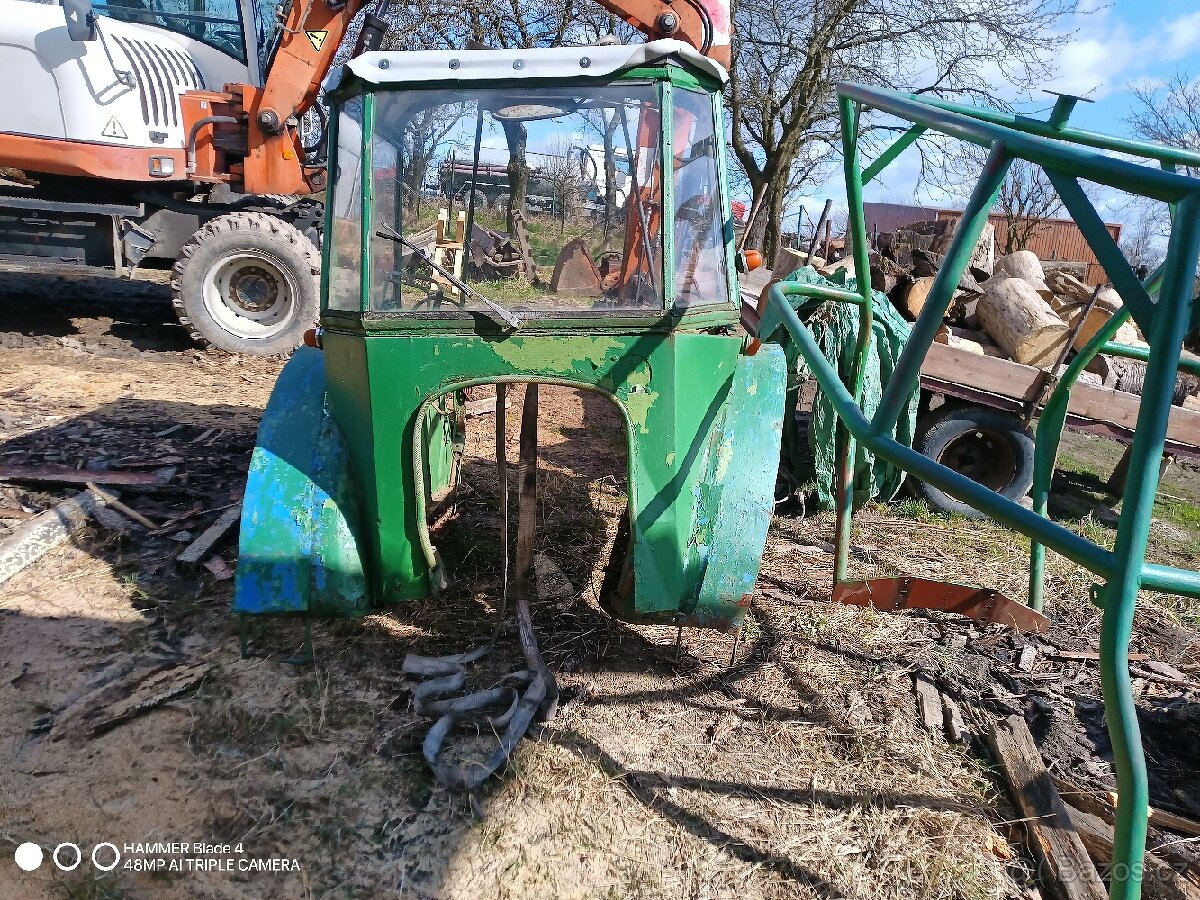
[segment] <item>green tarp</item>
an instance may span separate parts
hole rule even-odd
[[[829,400],[818,390],[806,431],[797,428],[794,414],[785,419],[783,458],[785,468],[797,486],[814,485],[819,509],[833,509],[837,466],[835,443],[836,414]],[[866,364],[862,408],[867,418],[872,417],[910,333],[910,327],[883,293],[874,292],[873,339]],[[859,322],[859,307],[851,304],[798,297],[789,298],[801,319],[810,327],[824,356],[833,364],[848,382],[847,371],[855,352]],[[905,473],[858,445],[855,463],[855,507],[871,499],[890,500],[899,492]],[[783,345],[787,356],[789,376],[787,410],[796,413],[803,383],[811,377],[797,349],[785,337]],[[915,386],[893,434],[897,441],[910,447],[914,434],[920,389]],[[832,285],[856,291],[855,279],[829,280],[806,266],[787,277],[784,281]]]

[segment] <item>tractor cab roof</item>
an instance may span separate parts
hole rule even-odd
[[[364,53],[331,71],[324,84],[326,91],[334,91],[354,80],[377,86],[408,84],[480,81],[549,80],[560,82],[582,79],[602,80],[620,72],[667,62],[678,63],[725,84],[728,77],[723,67],[683,42],[666,39],[642,44],[519,49],[401,51]]]

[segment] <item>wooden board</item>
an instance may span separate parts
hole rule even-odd
[[[1009,792],[1023,819],[1028,836],[1028,845],[1038,861],[1041,880],[1051,895],[1061,900],[1105,900],[1107,894],[1076,830],[1067,809],[1054,785],[1024,720],[1015,715],[993,725],[990,734],[991,748],[1009,787]]]

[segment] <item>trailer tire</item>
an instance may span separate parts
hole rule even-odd
[[[172,301],[178,319],[196,342],[230,352],[266,356],[287,354],[301,343],[306,330],[316,322],[319,314],[319,253],[311,240],[291,224],[265,212],[236,212],[214,218],[192,235],[180,252],[172,273]]]
[[[979,406],[950,403],[943,406],[921,420],[913,447],[921,454],[958,472],[1014,501],[1019,501],[1032,488],[1034,465],[1034,442],[1030,433],[1015,416]],[[959,514],[972,518],[985,518],[984,514],[933,486],[914,478],[911,486],[918,497],[940,511]]]

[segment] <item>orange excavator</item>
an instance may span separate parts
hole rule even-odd
[[[63,0],[60,8],[26,0],[0,0],[0,79],[22,93],[0,106],[0,259],[45,269],[64,266],[100,268],[128,276],[139,266],[171,266],[174,309],[195,340],[230,351],[273,355],[294,349],[318,313],[319,239],[325,218],[318,197],[326,182],[324,130],[318,95],[352,22],[366,4],[359,0],[191,0]],[[601,0],[601,5],[653,39],[675,38],[728,65],[731,18],[726,0]],[[364,15],[355,53],[379,48],[387,31],[387,0],[378,0]]]

